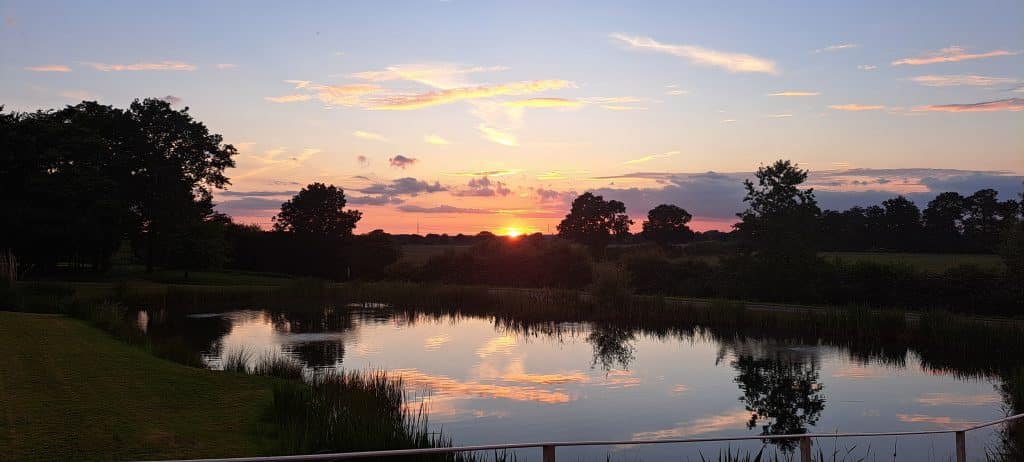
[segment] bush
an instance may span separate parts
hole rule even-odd
[[[630,275],[623,267],[610,263],[595,264],[593,282],[588,290],[597,305],[610,308],[624,308],[629,306],[632,299],[633,290],[630,286]]]

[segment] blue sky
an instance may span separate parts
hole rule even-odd
[[[929,194],[938,181],[968,178],[971,184],[1017,185],[1024,168],[1024,8],[1021,2],[781,2],[769,3],[437,2],[32,2],[0,1],[0,102],[9,110],[52,108],[90,98],[122,107],[137,97],[169,97],[241,149],[230,195],[217,196],[223,210],[247,221],[265,223],[283,197],[310,181],[326,181],[343,186],[367,214],[361,227],[408,231],[419,221],[432,230],[456,232],[512,227],[543,231],[559,218],[571,193],[594,190],[631,197],[630,213],[642,217],[651,196],[699,209],[700,195],[671,196],[673,180],[699,181],[709,170],[740,178],[762,163],[787,157],[818,173],[828,194],[870,200],[882,193]],[[696,214],[708,226],[722,227],[735,210]],[[896,181],[859,184],[880,175],[855,169],[882,169]]]

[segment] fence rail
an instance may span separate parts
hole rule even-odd
[[[431,448],[372,451],[282,456],[248,457],[233,458],[172,460],[158,462],[314,462],[365,459],[386,457],[409,456],[535,448],[542,448],[542,462],[555,462],[556,448],[578,446],[606,446],[719,442],[750,440],[798,440],[799,444],[801,462],[812,462],[811,440],[817,438],[874,437],[943,434],[955,434],[956,462],[966,462],[966,432],[1004,423],[1024,418],[1023,413],[959,429],[888,432],[816,433],[779,435],[713,437],[647,440],[608,440],[518,443]]]

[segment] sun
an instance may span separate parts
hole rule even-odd
[[[513,238],[518,237],[523,234],[522,230],[516,227],[507,227],[505,231],[505,235]]]

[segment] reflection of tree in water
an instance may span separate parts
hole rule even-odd
[[[807,427],[815,424],[825,406],[825,399],[821,392],[822,386],[819,380],[819,368],[816,361],[778,355],[761,358],[756,358],[751,355],[740,355],[731,364],[739,372],[735,380],[743,394],[739,399],[744,402],[746,410],[752,413],[747,425],[751,430],[760,424],[763,435],[798,434],[807,432]],[[777,441],[783,449],[792,449],[797,441]]]
[[[599,326],[595,325],[586,339],[593,346],[593,356],[592,367],[599,364],[604,371],[610,371],[618,365],[623,369],[627,369],[630,363],[634,358],[634,347],[631,342],[635,339],[635,334],[632,330],[611,326]]]
[[[324,308],[325,309],[291,311],[271,309],[266,310],[266,315],[278,332],[301,333],[342,332],[354,329],[352,314],[347,310],[342,309]]]
[[[336,341],[323,341],[307,342],[283,345],[283,349],[286,354],[299,360],[308,367],[315,368],[324,368],[333,367],[341,364],[345,351],[344,343],[340,340]]]

